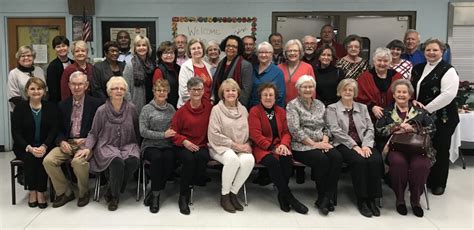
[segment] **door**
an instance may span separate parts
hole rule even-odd
[[[10,70],[16,67],[17,61],[15,55],[19,47],[23,45],[27,45],[37,48],[37,56],[35,61],[35,65],[43,68],[44,69],[50,61],[57,57],[53,47],[51,47],[51,42],[54,37],[58,35],[65,35],[65,18],[7,18],[8,44],[8,65]]]

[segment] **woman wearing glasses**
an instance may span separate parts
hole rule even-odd
[[[168,81],[169,86],[169,90],[167,98],[167,102],[171,104],[176,110],[177,104],[179,98],[178,91],[179,84],[178,79],[178,75],[180,71],[180,66],[176,64],[177,49],[175,44],[169,41],[165,41],[160,44],[157,50],[158,63],[153,76],[153,85],[159,79],[164,79]]]

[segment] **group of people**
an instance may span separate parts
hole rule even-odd
[[[52,206],[60,207],[76,198],[60,167],[69,161],[77,178],[79,208],[88,204],[90,197],[88,185],[89,172],[108,178],[105,196],[110,211],[116,210],[127,183],[142,161],[148,162],[151,187],[144,202],[153,214],[159,211],[160,193],[165,187],[167,180],[175,170],[177,160],[181,164],[178,206],[181,214],[190,215],[189,203],[192,186],[204,186],[208,182],[206,171],[208,161],[213,159],[223,164],[220,203],[225,211],[232,213],[245,209],[236,196],[257,163],[265,166],[268,176],[278,190],[277,198],[281,211],[306,214],[309,209],[292,194],[289,184],[295,160],[311,168],[311,179],[315,181],[315,204],[323,215],[333,212],[339,177],[343,162],[347,165],[351,175],[358,210],[364,217],[381,216],[376,200],[382,197],[382,178],[385,172],[384,163],[388,163],[389,184],[396,196],[396,210],[406,216],[405,190],[409,184],[411,209],[418,218],[424,215],[419,201],[425,183],[436,196],[444,193],[448,175],[450,138],[459,120],[455,101],[459,79],[453,67],[442,59],[445,44],[437,39],[427,39],[421,51],[417,49],[421,37],[415,30],[407,30],[404,41],[393,40],[384,48],[377,48],[372,59],[373,67],[369,67],[369,61],[359,57],[363,41],[356,35],[349,35],[341,45],[335,41],[332,25],[325,25],[321,30],[321,42],[309,34],[301,40],[290,38],[283,47],[283,36],[278,33],[271,34],[268,40],[255,45],[255,37],[230,35],[220,42],[210,41],[207,46],[198,39],[187,40],[185,35],[177,35],[174,41],[163,41],[157,49],[157,61],[151,59],[152,48],[149,39],[139,34],[132,40],[127,31],[119,31],[116,40],[104,43],[104,61],[92,65],[87,62],[87,44],[82,41],[73,42],[71,49],[74,59],[68,59],[69,40],[61,35],[51,41],[58,57],[49,64],[46,78],[40,68],[34,66],[35,51],[28,46],[21,46],[17,53],[18,66],[10,72],[8,79],[14,154],[25,162],[24,173],[29,195],[29,207],[47,208],[44,194],[48,175],[57,194]],[[432,137],[433,147],[422,153],[395,151],[388,143],[392,135],[419,131],[422,127]],[[226,55],[220,60],[221,50]]]

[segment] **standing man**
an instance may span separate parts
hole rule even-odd
[[[274,33],[270,34],[269,38],[268,36],[268,41],[272,46],[274,51],[273,58],[273,63],[276,65],[287,62],[283,53],[283,38],[281,34],[277,32]]]
[[[74,172],[77,178],[77,182],[79,190],[79,198],[76,206],[82,207],[88,204],[90,199],[89,190],[89,160],[92,154],[76,154],[77,151],[84,147],[85,140],[91,128],[94,116],[98,107],[102,104],[100,99],[86,95],[86,90],[90,84],[87,80],[87,75],[80,71],[76,71],[70,75],[68,84],[71,91],[72,95],[59,103],[60,119],[60,127],[56,141],[59,147],[55,147],[43,160],[43,164],[47,173],[51,179],[52,183],[57,195],[52,207],[55,208],[62,206],[75,198],[74,194],[60,166],[69,159]]]
[[[414,66],[421,63],[425,63],[426,61],[424,54],[421,50],[418,49],[418,48],[420,41],[420,35],[416,30],[412,29],[408,29],[405,34],[404,38],[404,42],[406,47],[406,52],[400,56],[403,59],[405,59],[411,62],[413,66]]]
[[[131,43],[131,39],[130,35],[127,31],[123,30],[122,30],[117,33],[117,35],[116,40],[119,45],[119,49],[120,53],[118,59],[118,61],[129,63],[131,60],[133,55],[132,55],[130,47]]]
[[[304,50],[304,54],[302,60],[303,61],[311,65],[312,66],[314,71],[316,71],[318,61],[316,55],[317,38],[315,36],[311,35],[305,35],[302,40],[303,48]]]
[[[328,24],[326,24],[321,28],[320,35],[321,39],[318,43],[317,45],[317,49],[319,49],[323,44],[327,44],[331,46],[335,49],[336,53],[337,59],[339,59],[343,57],[347,54],[342,44],[336,42],[335,37],[334,29],[332,25]]]
[[[61,100],[61,96],[60,83],[61,77],[65,68],[75,62],[68,57],[69,40],[64,36],[60,35],[54,37],[52,41],[52,46],[56,52],[57,58],[50,62],[47,68],[47,74],[46,81],[48,88],[49,97],[49,101],[57,103]]]
[[[178,34],[174,39],[175,44],[177,48],[178,53],[177,51],[176,63],[180,66],[187,60],[188,60],[188,56],[187,58],[186,54],[187,39],[186,35],[182,34]]]
[[[244,51],[243,55],[244,59],[250,62],[253,66],[257,66],[258,64],[258,58],[256,54],[256,38],[253,36],[251,35],[247,35],[243,37],[242,40],[244,44]]]

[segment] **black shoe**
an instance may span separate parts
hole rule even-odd
[[[240,203],[238,199],[237,195],[231,192],[229,193],[230,195],[230,202],[231,202],[235,209],[235,210],[239,211],[243,211],[244,209],[244,208]]]
[[[277,197],[278,197],[278,201],[280,206],[280,209],[285,212],[289,212],[290,210],[290,206],[288,202],[286,197],[280,193],[279,193]]]
[[[334,202],[331,200],[329,200],[328,211],[331,212],[335,211],[335,209]]]
[[[305,181],[305,173],[304,168],[300,167],[296,167],[296,183],[299,184],[303,184]]]
[[[326,216],[327,214],[328,216],[329,210],[328,208],[330,201],[327,197],[323,197],[322,199],[315,202],[316,205],[321,213],[322,214]]]
[[[179,198],[178,203],[180,211],[180,213],[185,214],[183,215],[188,215],[190,214],[190,210],[188,205],[189,201],[187,200],[189,200],[188,196],[184,196],[180,195]]]
[[[300,202],[290,193],[290,195],[288,197],[288,203],[289,203],[291,208],[292,208],[297,212],[301,214],[306,214],[308,212],[308,208],[303,204]]]
[[[108,210],[110,211],[114,211],[118,209],[118,205],[119,201],[118,197],[111,197],[110,202],[108,202]]]
[[[32,202],[28,202],[28,206],[32,208],[34,208],[38,206],[38,202],[36,201]]]
[[[368,200],[367,205],[371,211],[374,217],[375,216],[377,217],[380,216],[380,211],[376,204],[375,205],[375,201],[373,199],[369,201]]]
[[[436,188],[432,188],[431,191],[433,195],[443,195],[445,191],[445,188],[441,187],[434,187]]]
[[[47,208],[48,204],[47,202],[43,203],[38,203],[38,208],[43,209]]]
[[[358,204],[357,204],[359,212],[364,216],[367,217],[372,217],[372,212],[367,205],[366,202],[362,201],[358,201]]]
[[[419,217],[423,217],[424,216],[424,212],[422,208],[419,206],[412,206],[412,210],[415,216]]]
[[[159,201],[160,195],[153,195],[152,193],[150,201],[150,207],[149,209],[151,213],[157,213],[159,210]]]
[[[52,207],[55,208],[60,207],[71,201],[75,199],[74,193],[71,193],[69,196],[64,193],[61,195],[57,196],[54,202],[53,201]]]
[[[407,208],[405,204],[400,204],[396,206],[396,208],[397,212],[401,215],[407,215]]]

